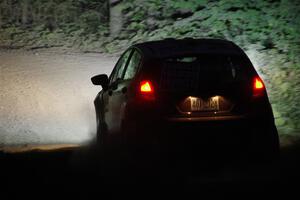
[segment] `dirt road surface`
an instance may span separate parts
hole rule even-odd
[[[95,135],[95,117],[93,105],[93,100],[98,92],[101,90],[101,86],[93,86],[90,80],[91,76],[102,73],[110,73],[116,61],[117,57],[94,53],[83,54],[77,53],[66,53],[56,50],[46,51],[0,50],[0,67],[1,71],[0,98],[0,147],[8,145],[45,144],[71,143],[76,144],[81,144],[92,140]]]

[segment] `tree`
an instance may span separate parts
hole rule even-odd
[[[29,6],[30,0],[24,0],[21,2],[22,12],[22,19],[21,17],[22,21],[22,26],[24,26],[28,25],[29,19],[28,21],[29,17]]]
[[[2,20],[2,14],[3,16],[2,11],[2,4],[0,4],[0,28],[1,28],[3,23]]]
[[[110,35],[113,37],[117,36],[121,31],[123,26],[123,22],[122,7],[120,3],[120,1],[113,0],[109,0],[109,27]]]
[[[57,26],[56,20],[57,16],[55,16],[56,12],[55,13],[56,7],[56,5],[54,1],[48,1],[50,2],[46,4],[45,9],[45,13],[43,13],[45,17],[45,21],[44,22],[45,26],[48,30],[52,32]]]

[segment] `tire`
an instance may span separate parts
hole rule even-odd
[[[99,122],[97,126],[97,133],[96,138],[97,146],[102,147],[100,148],[105,148],[106,145],[107,147],[107,130],[105,126],[100,122]]]
[[[125,152],[126,150],[127,154],[129,154],[135,157],[136,156],[143,151],[142,147],[143,147],[142,141],[139,140],[138,135],[138,129],[137,124],[133,121],[128,120],[124,120],[122,121],[121,142],[122,146]]]
[[[276,162],[279,160],[280,156],[280,145],[278,133],[277,129],[275,125],[268,127],[267,130],[268,131],[270,140],[269,147],[267,145],[265,150],[264,148],[264,157],[266,161],[271,162]]]
[[[127,121],[123,120],[122,119],[121,130],[121,143],[123,147],[127,150],[129,150],[131,146],[132,140],[131,142],[131,138],[130,136],[132,135],[131,128],[131,123]]]
[[[278,161],[280,157],[280,147],[279,138],[276,126],[272,123],[271,125],[256,127],[252,133],[252,143],[251,148],[252,148],[251,152],[252,152],[251,156],[253,161],[266,164],[273,163]]]
[[[109,168],[113,167],[116,164],[112,164],[118,162],[121,160],[121,159],[123,151],[122,152],[121,146],[117,137],[117,136],[111,137],[108,133],[106,125],[99,123],[99,125],[97,131],[97,145],[99,149],[103,156],[103,161],[104,159],[105,165]]]

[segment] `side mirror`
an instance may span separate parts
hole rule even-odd
[[[109,84],[108,77],[106,74],[99,74],[101,75],[97,75],[91,78],[92,83],[95,85],[101,85],[104,90],[106,90],[108,87],[108,82]]]

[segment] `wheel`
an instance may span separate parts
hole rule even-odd
[[[276,162],[279,160],[280,156],[280,145],[279,138],[276,126],[273,124],[269,124],[271,125],[260,126],[254,129],[252,133],[252,146],[251,144],[252,151],[251,149],[252,155],[252,160],[262,163],[271,163]]]
[[[267,143],[266,141],[266,145],[264,149],[263,147],[264,153],[263,155],[266,161],[275,162],[279,160],[280,156],[280,145],[278,133],[277,129],[275,125],[272,126],[268,127],[267,127],[266,131],[267,131],[269,139]]]
[[[114,167],[120,164],[116,164],[116,163],[120,163],[122,160],[122,151],[121,146],[119,142],[118,136],[115,135],[114,137],[110,136],[108,132],[107,127],[105,124],[99,123],[97,131],[97,145],[101,153],[103,160],[103,161],[107,167],[108,170],[109,168]]]
[[[124,120],[122,121],[121,130],[121,135],[120,137],[122,146],[124,150],[125,151],[132,156],[135,157],[141,153],[142,151],[143,153],[143,146],[145,149],[145,146],[142,141],[140,137],[142,133],[138,133],[138,128],[136,122],[131,120]]]
[[[97,146],[102,147],[100,148],[104,148],[107,144],[107,129],[100,121],[97,126],[97,131],[96,138]]]

